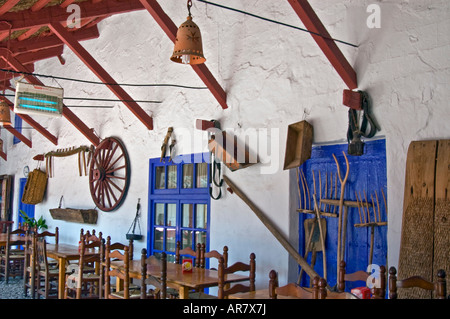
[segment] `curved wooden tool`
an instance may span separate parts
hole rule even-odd
[[[338,229],[338,237],[337,258],[337,274],[339,271],[339,264],[342,257],[341,252],[342,226],[343,218],[346,225],[347,213],[346,209],[343,215],[345,185],[347,181],[349,172],[349,163],[344,151],[342,151],[345,159],[346,165],[346,171],[344,179],[342,177],[340,169],[339,164],[334,154],[332,154],[337,166],[337,170],[339,181],[340,179],[341,189],[339,203]]]

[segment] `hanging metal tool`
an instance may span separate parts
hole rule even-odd
[[[344,90],[344,104],[350,108],[348,112],[348,122],[347,139],[349,144],[348,147],[348,155],[361,156],[364,152],[364,143],[361,139],[361,137],[370,138],[374,136],[378,130],[370,112],[370,100],[367,92],[359,91],[356,92],[348,90]]]
[[[141,205],[140,204],[140,199],[139,197],[137,205],[137,209],[135,217],[132,224],[129,229],[126,235],[126,238],[129,240],[138,240],[142,239],[143,235],[141,233],[140,224],[139,222]],[[139,234],[135,234],[136,226],[140,227],[139,228]],[[130,233],[130,231],[132,228],[132,233]]]
[[[222,193],[221,188],[223,184],[223,180],[221,172],[221,163],[220,159],[215,157],[215,150],[210,148],[211,142],[215,141],[215,135],[216,131],[222,133],[220,124],[217,120],[213,120],[207,121],[198,119],[196,122],[196,128],[208,132],[208,147],[210,151],[210,180],[211,178],[209,189],[210,197],[215,200],[221,199]],[[214,195],[214,188],[218,188],[217,195]]]

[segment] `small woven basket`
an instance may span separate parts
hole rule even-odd
[[[47,177],[46,173],[38,169],[36,169],[29,173],[29,174],[24,190],[22,198],[22,202],[26,204],[30,204],[32,205],[40,203],[43,200],[47,184]]]

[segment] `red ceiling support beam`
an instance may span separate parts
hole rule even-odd
[[[58,46],[64,45],[59,38],[55,35],[51,35],[44,37],[35,37],[20,41],[18,40],[12,40],[9,44],[10,49],[14,54],[19,53],[30,51],[38,50]],[[99,31],[97,26],[92,26],[92,27],[70,32],[77,41],[89,40],[99,38]],[[6,43],[1,43],[0,47],[7,48],[8,44]]]
[[[338,47],[335,42],[331,37],[319,18],[307,0],[288,0],[292,7],[304,24],[308,31],[323,35],[319,36],[311,33],[312,36],[330,62],[336,70],[348,87],[350,89],[357,89],[357,78],[356,73]]]
[[[162,9],[156,0],[139,0],[142,4],[160,26],[170,39],[171,41],[175,43],[176,36],[178,28]],[[194,70],[209,89],[213,95],[217,100],[222,107],[224,109],[228,108],[226,101],[227,96],[226,93],[208,69],[204,63],[199,65],[191,65]]]
[[[54,6],[48,6],[43,8],[38,11],[34,12],[30,10],[26,10],[17,12],[8,12],[2,16],[2,20],[6,21],[12,26],[11,31],[26,29],[36,26],[45,26],[57,22],[62,23],[66,22],[69,17],[72,13],[66,11],[66,9],[56,5]],[[139,0],[120,1],[114,0],[105,0],[99,3],[92,3],[89,1],[82,2],[80,6],[80,14],[82,19],[97,17],[101,17],[113,14],[117,14],[135,11],[144,9]],[[0,27],[0,31],[9,31],[9,25],[1,24]]]
[[[22,134],[13,127],[10,125],[3,125],[3,127],[11,133],[20,140],[26,145],[31,148],[32,146],[32,142]]]
[[[38,0],[31,8],[32,11],[38,11],[45,7],[51,0]]]
[[[82,47],[60,23],[53,23],[49,25],[49,28],[78,56],[92,72],[98,76],[100,80],[107,84],[106,85],[119,99],[124,100],[123,102],[130,110],[149,130],[153,130],[153,120],[130,96],[123,88],[119,86],[116,82],[89,53],[89,52]]]
[[[0,7],[0,15],[2,15],[4,14],[14,7],[20,0],[9,0]]]

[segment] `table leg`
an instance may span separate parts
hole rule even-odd
[[[61,257],[59,259],[59,281],[58,298],[60,299],[64,299],[65,281],[65,273],[66,269],[65,267],[66,263],[66,259]]]
[[[184,286],[180,286],[179,289],[179,298],[182,299],[189,299],[189,288]]]

